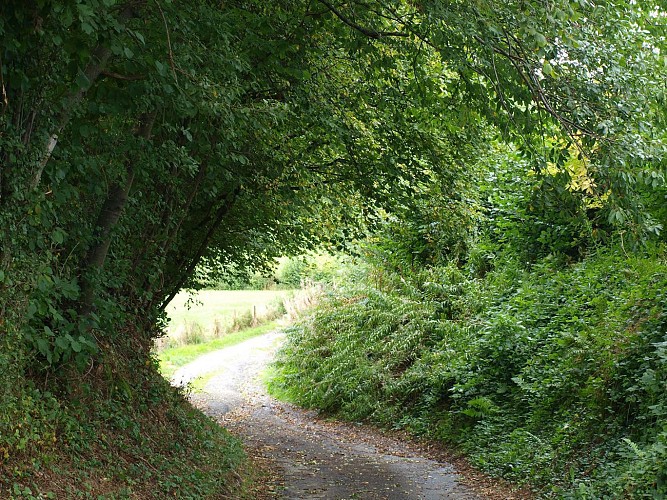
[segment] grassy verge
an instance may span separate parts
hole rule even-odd
[[[166,379],[178,368],[209,352],[231,346],[275,329],[276,323],[272,322],[256,327],[237,331],[204,343],[164,349],[158,356],[160,377],[154,365],[136,366],[134,379],[143,380],[139,387],[130,384],[128,374],[116,373],[111,392],[99,391],[97,382],[93,376],[82,385],[80,392],[69,396],[69,404],[65,406],[50,395],[34,389],[25,399],[34,409],[31,420],[16,423],[12,428],[19,443],[31,439],[39,443],[39,447],[24,447],[22,451],[10,454],[0,448],[0,498],[82,498],[86,499],[177,498],[257,498],[259,477],[265,474],[255,463],[247,460],[240,442],[218,424],[191,406],[179,391],[169,386]]]
[[[271,472],[246,457],[240,442],[218,424],[191,406],[181,392],[170,386],[166,379],[177,368],[208,352],[230,346],[274,329],[277,325],[271,321],[260,326],[230,333],[205,343],[165,349],[154,357],[155,363],[130,358],[127,366],[117,361],[126,359],[120,352],[109,352],[104,360],[83,376],[76,374],[80,382],[67,388],[55,382],[51,384],[58,392],[43,389],[28,380],[23,383],[15,399],[3,401],[5,411],[0,417],[0,498],[60,498],[107,499],[162,498],[268,498],[263,477]],[[290,300],[289,312],[299,310],[312,302],[310,295],[302,300]],[[255,295],[244,293],[245,298]]]
[[[198,357],[209,352],[229,347],[254,337],[268,332],[276,328],[277,322],[271,322],[256,327],[243,330],[229,334],[223,337],[199,344],[189,345],[165,349],[158,353],[160,371],[165,378],[170,378],[178,368],[194,360]]]

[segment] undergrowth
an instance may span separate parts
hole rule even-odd
[[[142,498],[240,498],[236,493],[242,482],[236,470],[243,465],[245,458],[240,443],[216,423],[191,406],[184,397],[159,376],[153,365],[142,368],[142,387],[131,387],[118,378],[111,392],[101,392],[90,378],[81,381],[76,393],[54,395],[34,387],[23,392],[21,413],[24,417],[14,422],[10,434],[1,436],[4,445],[0,459],[0,498],[84,498],[107,499]]]
[[[274,394],[349,420],[366,420],[390,427],[401,428],[455,445],[467,453],[480,468],[519,483],[529,483],[542,495],[563,498],[664,498],[667,492],[667,265],[664,252],[628,257],[623,252],[602,251],[571,265],[551,256],[527,268],[509,258],[482,277],[453,265],[420,270],[408,276],[372,270],[354,286],[334,290],[309,317],[293,327],[269,385]]]

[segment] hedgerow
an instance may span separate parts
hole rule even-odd
[[[547,496],[586,498],[657,498],[667,493],[667,316],[667,265],[663,249],[632,257],[612,250],[600,250],[577,263],[567,264],[551,255],[526,268],[510,258],[481,278],[456,265],[435,267],[401,279],[385,276],[378,287],[377,272],[369,271],[365,282],[334,290],[310,317],[291,329],[272,387],[301,404],[352,420],[365,420],[423,435],[458,446],[482,469],[521,483],[530,483]]]

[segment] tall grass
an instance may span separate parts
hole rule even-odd
[[[183,292],[176,296],[166,310],[170,318],[165,336],[157,340],[155,348],[158,352],[167,348],[204,343],[244,329],[258,326],[282,317],[286,312],[285,303],[294,295],[294,291],[247,291],[227,291],[207,290],[194,293]]]

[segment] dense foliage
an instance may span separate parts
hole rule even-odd
[[[395,428],[403,428],[460,446],[484,469],[520,482],[531,481],[544,491],[582,498],[655,498],[665,494],[667,462],[665,423],[667,360],[665,346],[667,264],[663,253],[626,258],[621,252],[601,251],[581,262],[567,267],[554,258],[543,258],[528,271],[511,258],[480,279],[453,265],[424,270],[405,278],[379,268],[367,276],[368,284],[335,290],[311,317],[293,329],[273,388],[302,404],[355,420],[368,420]]]
[[[632,252],[620,233],[569,212],[564,200],[574,197],[570,189],[560,190],[555,204],[548,189],[559,173],[525,176],[524,161],[512,148],[494,147],[477,164],[478,177],[459,182],[461,199],[451,198],[445,205],[437,186],[428,187],[411,207],[393,212],[360,248],[361,260],[307,319],[292,329],[271,389],[297,403],[352,420],[365,420],[410,431],[459,446],[482,468],[516,481],[533,483],[543,494],[582,498],[658,498],[667,493],[666,413],[667,361],[665,349],[667,262],[663,243],[654,243]],[[663,208],[653,205],[656,215]]]
[[[347,2],[283,0],[269,4],[253,0],[175,2],[170,0],[6,0],[0,6],[0,388],[0,444],[2,467],[27,459],[27,450],[54,450],[51,434],[61,432],[70,405],[102,400],[112,403],[125,394],[139,412],[147,386],[153,384],[150,350],[169,301],[181,288],[198,285],[197,269],[207,268],[211,280],[231,269],[242,271],[261,269],[279,255],[298,253],[321,244],[338,247],[358,236],[363,226],[382,226],[385,219],[410,219],[412,241],[397,243],[394,266],[405,271],[456,252],[462,262],[468,260],[479,214],[490,208],[500,211],[484,231],[502,233],[536,260],[553,248],[576,259],[591,247],[620,237],[629,247],[657,234],[665,217],[662,167],[665,84],[663,10],[630,2],[597,5],[585,1],[431,2]],[[482,198],[469,190],[481,174],[512,177],[522,189],[494,194],[492,182]],[[437,225],[424,227],[419,215],[430,212]],[[474,166],[481,156],[498,165],[497,169]],[[521,209],[513,220],[504,213],[513,209],[514,197]],[[518,229],[526,218],[532,220],[532,232]],[[97,416],[80,417],[95,428]]]
[[[504,134],[497,121],[487,115],[487,142],[467,157],[464,170],[443,184],[437,174],[419,188],[408,203],[392,207],[362,246],[363,261],[306,320],[292,330],[271,386],[274,393],[330,414],[407,430],[458,446],[483,470],[534,486],[542,495],[563,498],[661,498],[667,494],[666,414],[665,295],[667,272],[664,245],[664,176],[662,112],[646,101],[640,108],[652,139],[622,152],[626,140],[637,132],[622,132],[612,140],[579,129],[571,135],[558,132],[569,125],[560,120],[535,123],[515,109],[506,117],[523,131],[517,140]],[[625,81],[637,99],[665,91],[662,84],[641,88],[630,81],[639,75],[626,66]],[[556,62],[572,68],[590,63],[590,44],[580,61],[545,61],[544,74],[550,74]],[[543,90],[558,103],[563,81],[546,79]],[[593,78],[569,84],[584,96],[602,82]],[[625,116],[612,120],[622,128],[633,125]],[[650,23],[636,35],[642,37],[657,26]],[[515,39],[499,28],[508,44]],[[650,49],[658,55],[664,42]],[[588,26],[600,36],[604,30]]]

